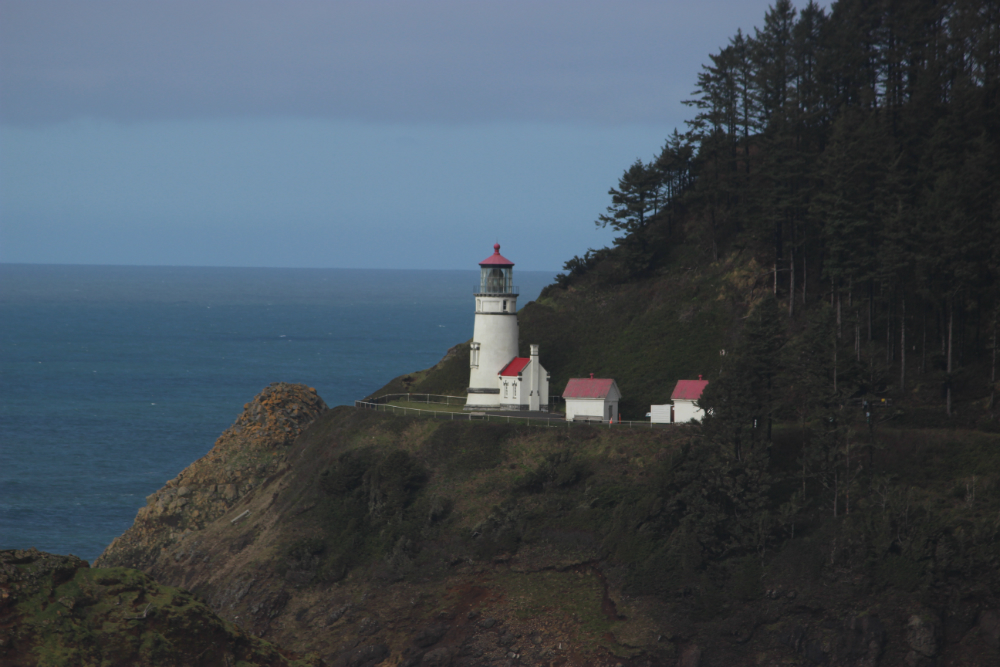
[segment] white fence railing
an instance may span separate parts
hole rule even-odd
[[[448,405],[464,405],[467,398],[441,395],[406,393],[408,394],[389,394],[365,400],[355,400],[355,407],[397,414],[451,420],[481,421],[507,423],[521,423],[540,426],[557,427],[579,425],[606,426],[610,428],[658,428],[672,426],[672,424],[653,423],[648,421],[628,421],[622,420],[613,422],[594,420],[567,421],[562,417],[532,417],[504,414],[498,414],[482,411],[467,411],[457,412],[392,405],[391,401]]]

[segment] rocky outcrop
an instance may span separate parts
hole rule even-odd
[[[202,665],[242,665],[264,667],[302,667],[319,664],[315,659],[296,661],[280,653],[273,645],[251,636],[223,620],[188,592],[159,585],[143,573],[126,568],[90,569],[86,562],[71,556],[57,556],[32,549],[0,551],[0,663],[7,667],[32,667],[36,665],[129,665],[137,667],[175,667]]]
[[[225,515],[249,492],[263,483],[283,467],[288,446],[328,408],[314,389],[298,384],[272,383],[248,403],[233,425],[222,434],[207,455],[196,461],[146,499],[148,504],[139,510],[133,526],[115,540],[95,562],[98,567],[121,566],[142,568],[151,565],[163,550],[185,533],[201,530],[205,525]]]

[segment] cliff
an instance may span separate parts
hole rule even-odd
[[[208,454],[192,464],[158,491],[147,498],[147,506],[140,510],[133,525],[110,545],[104,555],[94,562],[97,567],[116,566],[144,568],[156,561],[164,549],[186,533],[199,530],[222,516],[287,463],[284,455],[294,440],[328,407],[312,388],[284,383],[273,383],[247,404],[235,423],[220,436]]]
[[[132,529],[108,548],[98,566],[135,564],[161,584],[188,589],[228,622],[298,654],[313,653],[330,665],[464,665],[533,664],[734,666],[757,664],[902,665],[993,664],[1000,659],[1000,617],[995,482],[995,436],[923,435],[914,451],[912,434],[901,433],[872,455],[875,466],[894,466],[900,473],[885,484],[883,504],[856,504],[852,515],[834,519],[823,509],[771,535],[761,535],[761,516],[777,517],[793,492],[781,478],[795,469],[797,433],[777,433],[769,471],[732,465],[693,427],[653,430],[529,427],[400,417],[343,407],[324,411],[316,394],[303,387],[279,384],[255,399],[211,452],[151,497]],[[976,498],[955,491],[975,474],[980,481]]]

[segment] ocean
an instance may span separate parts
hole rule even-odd
[[[236,419],[245,404],[272,381],[299,382],[315,388],[328,405],[351,404],[400,374],[434,365],[451,346],[472,337],[476,271],[215,268],[32,265],[0,264],[0,548],[36,548],[93,561],[114,538],[128,528],[146,497],[211,448],[219,435]],[[553,279],[553,273],[514,271],[523,306]]]

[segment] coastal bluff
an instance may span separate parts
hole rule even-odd
[[[905,665],[993,664],[1000,656],[1000,602],[993,592],[992,547],[977,553],[938,528],[911,538],[928,540],[929,561],[892,560],[900,567],[885,571],[867,566],[865,541],[881,534],[875,507],[837,522],[817,515],[816,523],[755,553],[749,514],[737,501],[760,488],[762,504],[768,502],[760,471],[731,464],[692,424],[654,430],[582,426],[553,428],[399,416],[343,406],[330,409],[306,386],[277,384],[256,396],[208,454],[150,498],[131,529],[109,546],[95,565],[136,567],[161,585],[188,590],[226,622],[297,656],[311,656],[334,667],[545,665],[733,667],[756,664]],[[903,483],[926,483],[926,473],[953,474],[933,464],[943,447],[953,455],[977,442],[925,444]],[[958,498],[951,511],[978,530],[989,530],[992,522]],[[773,447],[772,470],[796,465],[780,436]],[[920,528],[937,526],[928,514]]]

